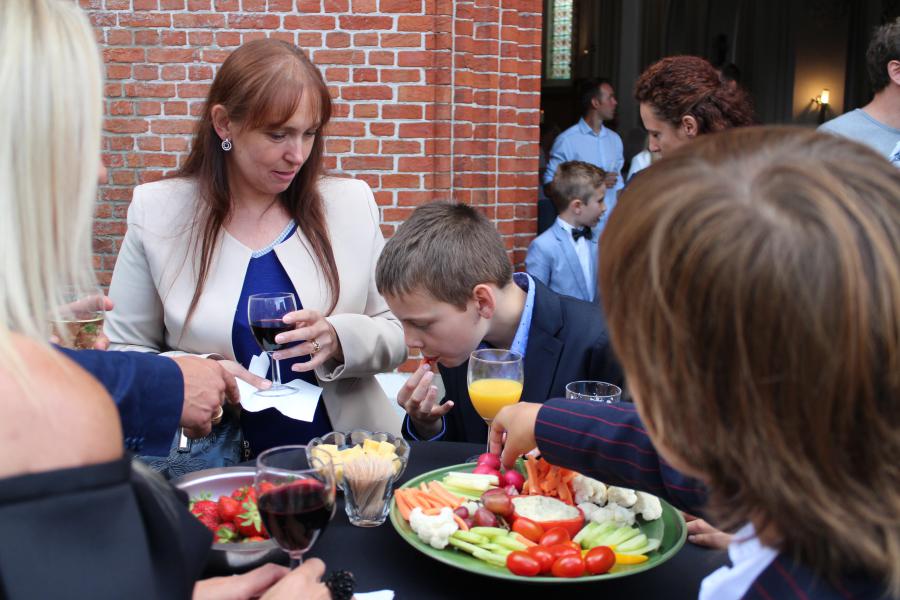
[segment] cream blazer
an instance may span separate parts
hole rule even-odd
[[[234,360],[232,324],[252,251],[224,231],[214,256],[203,292],[192,320],[185,328],[186,315],[197,283],[199,252],[192,252],[191,231],[199,201],[196,184],[190,179],[168,179],[136,187],[128,213],[128,227],[115,267],[109,293],[116,307],[106,317],[105,329],[113,349],[176,354],[217,355]],[[375,287],[374,276],[376,263],[384,244],[373,194],[366,182],[341,178],[323,178],[320,184],[329,234],[340,279],[340,297],[329,319],[342,344],[344,362],[328,361],[315,371],[331,423],[339,431],[357,427],[400,434],[401,418],[372,375],[394,369],[407,357],[402,328]],[[326,284],[305,236],[299,231],[274,249],[297,291],[303,307],[325,312],[330,304]]]

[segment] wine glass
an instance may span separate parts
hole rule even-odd
[[[335,476],[331,457],[323,453],[307,458],[305,445],[273,447],[257,456],[257,469],[254,481],[258,497],[258,507],[263,526],[268,533],[290,556],[292,570],[300,565],[304,554],[310,549],[325,529],[335,513],[336,501]]]
[[[524,376],[523,358],[520,354],[504,349],[480,349],[471,353],[468,363],[467,376],[468,393],[474,408],[486,423],[489,430],[492,421],[501,408],[517,403],[520,399],[523,388]],[[486,452],[490,452],[490,444],[488,439]]]
[[[274,340],[277,335],[294,329],[292,325],[283,322],[283,317],[287,314],[297,310],[296,299],[292,292],[279,292],[277,293],[265,293],[250,295],[248,301],[248,321],[254,337],[262,350],[268,354],[272,362],[273,384],[270,388],[256,391],[256,395],[269,397],[288,395],[294,393],[294,389],[281,383],[279,361],[273,358],[273,352],[286,348],[288,344],[279,344]]]
[[[58,309],[57,319],[52,322],[52,329],[61,346],[73,349],[93,349],[102,331],[105,317],[105,295],[97,285],[70,285],[62,287],[61,294],[62,306]]]

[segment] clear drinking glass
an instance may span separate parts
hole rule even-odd
[[[98,337],[102,332],[105,316],[105,296],[101,289],[95,285],[88,286],[65,286],[62,290],[62,298],[63,304],[59,310],[59,319],[52,322],[53,332],[61,346],[73,349],[94,349]]]
[[[273,383],[270,388],[256,391],[257,395],[270,397],[288,395],[294,393],[294,389],[281,383],[279,362],[272,357],[273,353],[286,347],[288,344],[279,344],[274,340],[277,335],[294,329],[293,325],[284,323],[283,318],[286,314],[297,310],[296,297],[290,292],[252,294],[248,300],[248,321],[254,337],[262,350],[268,354],[272,365]]]
[[[335,513],[336,500],[335,476],[331,457],[325,454],[307,457],[305,445],[273,447],[257,456],[257,468],[255,483],[258,496],[258,507],[263,526],[268,533],[290,556],[292,569],[300,565],[304,554],[309,550],[324,531]]]
[[[585,380],[572,382],[566,385],[566,398],[572,400],[586,400],[602,402],[612,402],[620,400],[622,391],[620,387],[606,382]]]
[[[474,408],[487,424],[489,429],[492,421],[501,408],[519,402],[522,393],[524,380],[524,369],[523,358],[520,354],[504,349],[480,349],[471,353],[468,363],[467,376],[468,393]],[[491,449],[488,439],[486,453]]]
[[[345,511],[351,524],[362,527],[374,527],[383,524],[389,512],[394,482],[402,469],[402,460],[397,457],[389,458],[374,456],[363,456],[343,463],[342,491],[344,491]]]

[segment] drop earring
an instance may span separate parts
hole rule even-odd
[[[232,148],[232,143],[230,139],[229,138],[225,138],[221,143],[221,147],[223,151],[227,152],[231,150]]]

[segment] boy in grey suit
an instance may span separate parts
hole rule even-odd
[[[549,187],[549,194],[558,211],[559,215],[554,224],[530,244],[526,258],[526,269],[528,273],[558,293],[591,302],[597,301],[597,253],[600,228],[596,226],[606,209],[604,201],[605,187],[604,182],[605,172],[594,165],[580,161],[570,161],[560,165]]]

